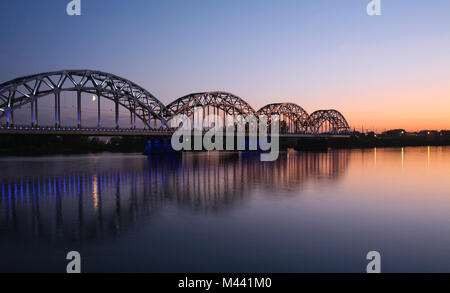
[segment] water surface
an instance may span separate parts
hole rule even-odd
[[[261,163],[258,155],[231,153],[188,153],[176,156],[115,155],[111,154],[59,157],[19,158],[4,158],[0,160],[0,272],[65,272],[67,252],[73,250],[81,252],[83,272],[365,272],[367,251],[376,250],[382,254],[382,271],[387,272],[450,272],[450,147],[419,147],[384,149],[330,151],[326,153],[283,152],[277,162]]]

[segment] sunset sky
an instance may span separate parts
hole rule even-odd
[[[450,129],[450,0],[382,0],[383,15],[370,17],[366,13],[367,0],[132,0],[82,0],[82,16],[68,17],[65,11],[68,0],[9,0],[1,2],[3,14],[1,19],[2,39],[0,50],[0,83],[21,76],[62,69],[91,69],[105,71],[130,79],[148,90],[165,104],[188,93],[203,91],[222,90],[234,93],[248,101],[256,110],[268,103],[288,101],[297,103],[310,112],[320,109],[336,108],[343,113],[353,128],[377,129],[404,128],[408,130],[431,129]]]

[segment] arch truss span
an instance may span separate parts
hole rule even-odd
[[[280,133],[289,133],[304,134],[308,131],[309,125],[309,116],[307,112],[300,106],[296,104],[292,103],[273,103],[275,104],[270,104],[263,107],[258,111],[258,116],[266,116],[268,120],[268,126],[270,130],[271,118],[273,116],[279,116],[280,122]]]
[[[112,100],[115,104],[115,116],[116,128],[119,128],[119,105],[124,107],[131,112],[131,125],[136,127],[136,119],[140,119],[148,128],[164,128],[165,122],[164,114],[165,110],[165,106],[157,99],[145,89],[130,81],[112,74],[98,71],[86,70],[63,70],[18,78],[0,85],[0,117],[7,116],[8,123],[14,124],[13,117],[14,110],[22,107],[27,104],[31,104],[31,116],[32,126],[38,125],[38,102],[39,98],[50,95],[55,95],[55,123],[58,128],[60,126],[61,116],[60,106],[61,92],[77,92],[77,109],[78,127],[81,127],[81,94],[86,93],[94,95],[98,97],[98,126],[101,127],[101,120],[100,97]],[[154,126],[151,122],[155,122]]]
[[[213,115],[220,116],[225,119],[224,115],[233,116],[241,115],[245,118],[251,115],[257,117],[257,112],[243,99],[233,94],[225,92],[215,91],[217,92],[208,92],[191,94],[180,98],[176,100],[167,106],[165,115],[168,117],[168,122],[177,115],[185,115],[192,118],[196,109],[202,108],[204,117],[205,116]]]
[[[339,111],[335,110],[320,110],[315,112],[310,115],[309,120],[310,130],[311,134],[330,134],[334,135],[345,134],[350,134],[350,127],[347,121],[343,115]]]

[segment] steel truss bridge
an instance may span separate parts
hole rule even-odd
[[[288,137],[347,137],[350,133],[350,127],[344,116],[338,110],[319,110],[309,114],[299,105],[292,103],[276,103],[265,106],[257,111],[243,99],[233,94],[221,91],[190,94],[176,100],[166,106],[148,91],[131,81],[109,73],[90,70],[64,70],[22,77],[0,84],[0,118],[7,121],[0,126],[0,133],[19,134],[46,134],[108,136],[147,135],[156,136],[167,136],[172,134],[175,129],[169,127],[174,116],[182,114],[194,120],[194,113],[196,109],[202,108],[205,116],[214,114],[222,118],[226,115],[247,117],[253,114],[257,119],[263,115],[268,116],[267,123],[271,125],[271,117],[278,116],[280,123],[280,135]],[[76,112],[77,125],[69,127],[61,125],[61,101],[63,92],[77,93]],[[82,93],[95,96],[97,103],[97,128],[87,128],[82,125]],[[54,96],[54,125],[50,126],[39,125],[39,99],[47,96]],[[101,99],[107,99],[114,102],[115,127],[111,128],[102,127],[102,114]],[[14,112],[25,106],[30,106],[30,125],[17,125],[14,121]],[[130,124],[126,127],[121,127],[119,117],[119,107],[124,107],[130,114]],[[145,129],[137,129],[136,124],[138,119],[145,125]]]

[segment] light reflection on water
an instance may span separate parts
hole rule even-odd
[[[267,191],[299,189],[309,180],[320,179],[337,180],[345,170],[348,163],[348,153],[342,152],[331,155],[320,153],[286,155],[274,163],[259,163],[259,155],[245,154],[186,154],[182,156],[154,157],[132,156],[99,156],[83,157],[78,160],[34,159],[10,160],[2,164],[14,164],[23,172],[21,177],[17,172],[4,175],[0,186],[2,194],[1,206],[2,232],[13,239],[43,238],[75,241],[85,239],[92,241],[110,236],[115,237],[141,217],[151,217],[157,210],[170,203],[184,209],[207,212],[218,212],[232,207],[245,199],[252,189],[264,187]],[[65,170],[61,173],[60,164],[65,164]]]
[[[65,253],[70,250],[79,250],[84,260],[84,271],[101,272],[209,272],[220,271],[254,272],[365,271],[365,252],[378,249],[382,254],[385,271],[450,271],[450,257],[442,257],[449,247],[450,201],[449,195],[450,147],[413,148],[330,151],[326,153],[283,153],[277,162],[261,163],[257,154],[217,153],[189,153],[175,156],[103,155],[33,158],[9,158],[0,160],[0,230],[2,261],[0,271],[65,271]]]

